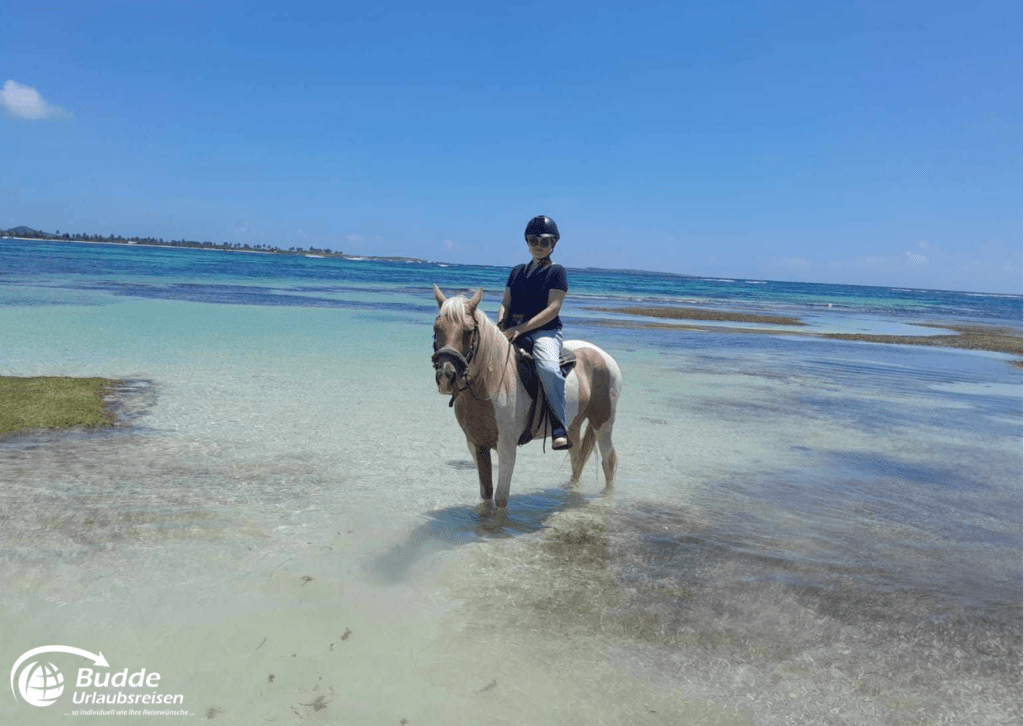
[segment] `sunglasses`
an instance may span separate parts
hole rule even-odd
[[[555,242],[557,241],[554,237],[542,236],[529,236],[526,238],[529,245],[534,246],[539,246],[545,248],[554,246]]]

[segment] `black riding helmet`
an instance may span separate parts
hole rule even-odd
[[[553,237],[555,241],[559,240],[560,236],[557,225],[554,220],[544,215],[533,217],[528,224],[524,233],[524,238],[535,237]]]

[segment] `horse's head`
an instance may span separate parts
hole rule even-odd
[[[482,298],[482,287],[468,300],[462,296],[446,298],[435,283],[434,295],[438,305],[439,313],[434,323],[434,353],[432,357],[438,390],[443,395],[451,395],[456,392],[459,380],[465,377],[469,366],[476,354],[480,339],[479,329],[475,316],[476,310]]]

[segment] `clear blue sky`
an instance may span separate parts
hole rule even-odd
[[[7,2],[0,23],[0,228],[24,224],[43,229],[339,249],[356,254],[413,256],[435,260],[507,265],[527,259],[521,232],[530,217],[544,212],[557,220],[564,236],[555,257],[565,265],[650,269],[714,276],[1022,293],[1022,9],[1019,1],[784,2],[782,3],[447,3]]]

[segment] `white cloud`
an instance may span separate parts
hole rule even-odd
[[[925,265],[929,262],[929,257],[922,252],[928,249],[928,245],[926,241],[922,240],[916,245],[921,252],[905,251],[904,255],[907,262],[912,266],[918,267]]]
[[[443,248],[447,251],[451,250],[455,247],[457,243],[450,239],[445,239],[442,243]]]
[[[12,80],[7,80],[0,92],[0,104],[9,116],[29,120],[41,120],[64,117],[68,115],[64,110],[46,102],[35,88],[20,84]]]

